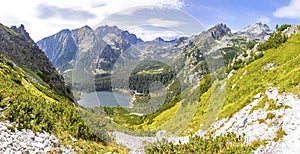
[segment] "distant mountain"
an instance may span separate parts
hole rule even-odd
[[[235,35],[238,35],[246,37],[250,39],[251,40],[261,40],[259,39],[263,38],[263,40],[267,40],[269,35],[273,32],[272,31],[269,27],[268,25],[260,23],[256,23],[254,24],[249,26],[242,30],[236,32]]]
[[[4,54],[10,59],[18,66],[22,68],[30,70],[38,74],[41,79],[52,87],[54,90],[63,95],[69,95],[62,76],[58,73],[49,60],[43,51],[42,52],[36,44],[35,44],[26,31],[23,25],[18,28],[14,26],[11,29],[1,24],[0,25],[0,54]]]
[[[112,68],[111,62],[113,64],[120,54],[123,51],[130,47],[131,44],[135,44],[143,41],[137,38],[134,34],[131,34],[127,31],[123,31],[119,29],[115,26],[113,27],[105,26],[99,27],[95,30],[91,29],[88,25],[83,27],[78,29],[72,30],[65,29],[53,35],[43,39],[37,42],[37,44],[46,54],[61,74],[67,73],[67,71],[73,67],[75,56],[82,56],[82,54],[88,52],[94,55],[95,61],[101,61],[98,65],[105,71]]]
[[[189,37],[183,37],[170,41],[166,41],[161,38],[145,42],[138,38],[134,34],[130,34],[128,31],[124,31],[115,26],[103,26],[99,27],[94,30],[87,26],[73,30],[63,30],[51,36],[44,38],[36,43],[46,54],[60,73],[69,81],[71,77],[70,71],[74,67],[76,59],[79,60],[83,68],[93,70],[89,67],[95,66],[93,72],[107,77],[107,74],[110,74],[112,69],[124,65],[124,62],[133,61],[152,60],[150,59],[162,60],[170,65],[174,65],[174,69],[178,71],[177,73],[185,75],[185,83],[198,82],[209,69],[215,70],[227,64],[229,60],[233,58],[235,54],[239,54],[246,49],[246,45],[252,40],[262,40],[270,34],[270,30],[267,25],[257,24],[248,27],[236,33],[232,33],[229,27],[221,23],[205,31],[200,34]],[[107,85],[99,89],[106,89]],[[122,70],[119,70],[120,76],[121,76]],[[208,64],[202,61],[209,61]],[[205,69],[204,67],[210,67]]]

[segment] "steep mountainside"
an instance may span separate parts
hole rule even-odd
[[[282,30],[278,30],[264,43],[257,44],[257,46],[268,46],[263,52],[263,56],[239,68],[236,68],[234,73],[221,80],[215,80],[207,92],[202,95],[198,107],[197,112],[191,125],[185,130],[195,132],[195,136],[188,139],[186,138],[168,139],[170,143],[166,142],[161,142],[148,149],[149,152],[182,151],[180,152],[197,151],[223,151],[221,152],[233,151],[237,153],[297,153],[299,150],[299,131],[300,127],[299,112],[299,91],[300,65],[299,61],[300,53],[300,47],[299,43],[300,37],[299,30],[300,26],[290,26]],[[224,85],[223,91],[215,91],[219,85]],[[291,38],[282,40],[286,34]],[[277,42],[271,46],[267,44]],[[208,138],[212,137],[215,139],[205,140]],[[178,144],[179,141],[185,144]],[[243,144],[238,144],[239,140]],[[158,150],[153,147],[159,147]]]
[[[19,28],[13,27],[11,29],[1,24],[0,27],[0,54],[3,54],[10,58],[13,62],[26,71],[27,70],[32,71],[38,74],[41,79],[52,87],[52,89],[58,92],[63,95],[70,95],[70,91],[68,91],[65,85],[63,78],[56,70],[51,63],[47,57],[32,40],[29,35],[25,30],[23,24]]]
[[[74,67],[74,61],[76,58],[84,60],[85,58],[89,63],[85,64],[90,66],[92,62],[98,62],[98,68],[102,71],[106,71],[111,69],[113,64],[119,56],[121,52],[125,50],[131,46],[131,44],[135,44],[143,41],[138,39],[135,35],[131,34],[126,31],[122,31],[116,27],[109,27],[107,26],[99,27],[95,30],[94,30],[87,26],[78,29],[72,30],[68,30],[66,29],[59,32],[58,33],[43,39],[37,42],[37,44],[46,54],[61,74],[64,74]],[[92,55],[84,55],[87,51]]]
[[[86,126],[78,111],[83,109],[74,105],[66,94],[63,79],[56,71],[45,55],[35,44],[31,43],[28,33],[24,30],[23,26],[17,28],[18,33],[7,27],[1,25],[0,30],[1,45],[0,50],[0,118],[0,153],[93,153],[97,152],[102,153],[113,151],[125,154],[126,150],[122,147],[112,144],[108,139],[109,145],[104,142],[103,138],[99,138],[94,134],[99,134],[108,137],[107,133],[102,131],[94,132]]]

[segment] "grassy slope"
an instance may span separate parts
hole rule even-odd
[[[123,153],[123,148],[112,144],[104,145],[102,142],[86,139],[90,137],[94,137],[87,127],[85,127],[76,108],[65,98],[53,92],[46,86],[36,84],[17,67],[13,65],[5,59],[0,57],[0,107],[8,107],[3,114],[2,120],[10,120],[19,123],[19,128],[27,128],[36,131],[47,131],[58,137],[62,145],[71,145],[80,152],[79,148],[85,148],[87,153],[92,153],[96,151],[102,153],[106,151],[116,151]],[[71,142],[71,136],[78,138],[78,142]]]
[[[177,134],[186,135],[193,133],[200,129],[200,124],[202,124],[202,129],[208,128],[210,124],[218,118],[219,119],[230,116],[238,111],[253,100],[253,96],[260,92],[264,92],[269,86],[273,86],[279,89],[280,92],[293,92],[297,94],[299,93],[298,86],[300,78],[300,34],[297,34],[288,39],[288,41],[280,46],[276,49],[272,49],[265,51],[264,56],[240,69],[227,81],[220,81],[216,80],[210,89],[202,95],[199,102],[192,100],[188,100],[188,98],[194,98],[189,95],[198,95],[188,89],[182,93],[184,100],[176,103],[176,105],[160,113],[154,117],[152,122],[148,123],[146,118],[143,123],[129,125],[134,130],[142,129],[147,130],[155,130],[166,129],[169,131]],[[279,64],[279,67],[267,71],[263,69],[265,65],[270,63]],[[223,83],[226,82],[225,91],[221,92],[216,92]],[[197,112],[193,111],[197,108]],[[185,125],[190,122],[187,127]]]
[[[176,113],[181,105],[181,102],[178,102],[175,106],[171,108],[164,111],[154,118],[153,121],[150,125],[147,125],[147,121],[143,123],[142,124],[137,126],[137,127],[141,127],[146,130],[152,130],[159,129],[160,126],[167,121],[169,121]]]
[[[226,86],[226,98],[224,104],[225,105],[219,115],[219,118],[227,117],[230,116],[252,101],[254,95],[255,95],[259,92],[264,92],[269,86],[273,86],[279,89],[280,92],[293,92],[298,95],[299,91],[296,85],[299,85],[300,75],[300,34],[296,34],[298,35],[293,36],[285,43],[281,46],[276,49],[272,49],[265,51],[264,57],[239,70],[236,74],[229,79]],[[279,67],[273,69],[268,71],[264,70],[263,68],[267,63],[279,64]],[[245,76],[242,74],[246,72]],[[233,85],[235,85],[233,89]]]
[[[253,101],[253,97],[260,92],[264,92],[269,86],[273,86],[279,89],[279,92],[292,92],[299,95],[300,68],[300,34],[297,34],[289,38],[287,42],[280,46],[276,49],[272,49],[265,51],[264,57],[259,59],[239,70],[227,81],[225,99],[223,103],[221,102],[223,106],[219,113],[217,117],[220,119],[225,117],[229,117],[249,103]],[[211,99],[212,89],[214,88],[210,88],[206,93],[202,95],[201,100],[198,105],[198,110],[194,118],[192,124],[187,128],[194,132],[198,130],[200,125],[205,119],[206,114],[209,107],[209,103]],[[263,67],[269,63],[279,64],[279,67],[273,69],[268,71],[264,70]]]

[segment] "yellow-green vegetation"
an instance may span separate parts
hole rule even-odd
[[[146,125],[147,122],[146,122],[142,124],[137,126],[137,127],[141,127],[146,130],[151,129],[149,130],[154,130],[156,129],[164,123],[170,120],[176,113],[181,105],[181,102],[177,102],[175,106],[171,108],[164,111],[156,117],[154,118],[152,123],[150,125]]]
[[[201,129],[205,130],[205,129],[209,128],[210,125],[215,121],[218,116],[218,112],[222,109],[225,93],[226,93],[225,88],[225,84],[227,83],[223,82],[225,81],[221,82],[215,79],[214,83],[211,88],[212,90],[212,91],[209,102],[209,106],[204,117],[204,121],[203,121]]]
[[[251,109],[249,113],[251,113],[249,114],[253,113],[253,111],[263,108],[268,100],[266,96],[264,95],[266,94],[264,94],[262,99],[258,102],[258,104]]]
[[[8,32],[13,35],[20,36],[20,35],[8,27],[0,23],[1,28],[2,27]]]
[[[276,136],[273,140],[276,142],[280,140],[286,135],[288,134],[281,128],[283,127],[280,127],[276,132]]]
[[[274,113],[268,112],[266,117],[266,121],[268,119],[273,119],[276,115]]]
[[[259,124],[266,123],[265,119],[258,119]]]
[[[13,121],[18,123],[18,129],[30,129],[34,131],[46,131],[58,137],[62,145],[71,145],[80,152],[79,148],[84,148],[86,153],[93,153],[97,151],[101,153],[109,151],[117,151],[120,153],[124,153],[127,151],[123,148],[112,144],[107,144],[95,135],[85,124],[78,112],[78,107],[76,107],[66,98],[57,94],[50,89],[48,85],[36,83],[22,71],[18,67],[13,65],[8,59],[1,56],[0,59],[0,107],[5,109],[2,120],[6,120]],[[78,138],[77,142],[72,142],[71,137]],[[106,133],[98,131],[97,133]]]
[[[196,111],[199,93],[193,92],[193,88],[188,88],[181,94],[184,99],[180,100],[180,95],[173,97],[172,101],[169,102],[163,105],[160,109],[153,113],[141,116],[135,115],[130,113],[126,108],[120,107],[104,107],[105,114],[109,115],[118,125],[115,125],[112,123],[106,125],[109,129],[110,125],[116,126],[112,130],[117,130],[121,128],[120,126],[122,126],[121,130],[131,134],[138,134],[142,133],[142,135],[153,135],[156,131],[161,130],[167,130],[170,132],[177,134],[182,133],[184,129],[191,121],[191,119]],[[94,114],[100,113],[100,107]]]
[[[194,133],[198,130],[200,129],[200,124],[203,124],[201,129],[205,129],[213,122],[214,122],[218,115],[218,111],[222,108],[222,104],[224,100],[225,90],[226,89],[222,90],[220,89],[223,84],[224,84],[223,80],[221,83],[219,80],[215,80],[213,84],[211,85],[212,80],[209,76],[205,76],[200,82],[200,91],[201,93],[200,98],[200,102],[197,103],[197,111],[194,116],[191,123],[186,129],[189,130],[188,133]]]
[[[300,78],[300,34],[296,34],[290,38],[283,45],[268,50],[264,52],[265,54],[262,58],[258,59],[242,68],[238,69],[234,75],[230,79],[226,81],[226,88],[224,96],[224,101],[218,101],[223,105],[220,112],[216,113],[219,119],[232,116],[235,113],[248,104],[253,101],[253,96],[260,92],[263,93],[267,90],[269,86],[273,86],[279,89],[279,92],[291,92],[298,93],[298,88],[295,87],[299,84]],[[212,96],[216,96],[213,91],[214,87],[213,85],[209,90],[201,96],[197,111],[191,123],[186,129],[193,133],[200,129],[200,125],[207,121],[214,121],[214,119],[207,116],[210,104],[213,99]],[[273,100],[268,100],[264,94],[263,97],[260,101],[250,112],[251,113],[255,110],[262,108],[268,103],[268,110],[275,110],[283,107],[288,108],[288,106],[278,105],[277,107]],[[269,63],[278,64],[278,66],[268,71],[262,68]],[[207,129],[207,124],[206,127],[202,127]],[[204,82],[205,80],[200,81]]]
[[[200,101],[197,105],[197,111],[191,123],[187,128],[188,132],[193,133],[198,130],[201,123],[204,130],[214,121],[216,116],[218,119],[230,117],[245,106],[253,101],[253,97],[259,92],[263,93],[267,90],[269,86],[273,86],[279,89],[279,92],[293,92],[298,93],[298,88],[295,87],[299,85],[300,77],[300,34],[297,34],[288,39],[279,32],[275,32],[270,38],[269,40],[259,46],[259,50],[265,50],[263,55],[262,53],[256,56],[246,62],[240,61],[235,62],[233,66],[228,66],[227,72],[233,69],[237,70],[233,76],[229,79],[221,82],[215,79],[213,85],[207,87],[210,89],[201,92]],[[246,145],[230,133],[227,135],[215,138],[209,137],[203,139],[197,136],[191,138],[189,143],[175,145],[171,143],[157,143],[150,145],[147,149],[147,153],[174,153],[191,153],[195,152],[216,153],[249,153],[258,146],[264,143],[261,141],[256,141],[254,144]],[[268,110],[278,109],[285,106],[277,106],[273,100],[268,100],[265,95],[264,98],[251,111],[264,107],[267,102],[269,106]],[[260,119],[259,122],[264,124],[267,119],[271,119],[275,117],[275,114],[269,112],[265,119]],[[285,133],[282,128],[277,131],[277,137],[273,140],[278,140],[283,137]],[[231,140],[238,141],[239,145],[232,147],[235,143],[228,144],[221,142],[223,139],[229,141]],[[206,89],[204,85],[208,79],[204,78],[200,83],[200,88]],[[222,84],[226,81],[225,90],[217,91]],[[274,67],[269,69],[264,69],[267,64],[274,64]]]
[[[279,104],[281,105],[276,105],[276,104],[273,99],[267,99],[266,95],[264,94],[263,98],[259,101],[259,103],[250,110],[250,113],[253,113],[253,111],[260,109],[265,107],[266,103],[268,106],[267,110],[266,108],[267,111],[276,110],[283,108],[289,108],[289,106],[287,105]]]
[[[299,84],[300,74],[300,34],[295,34],[288,39],[287,42],[276,48],[270,49],[265,51],[265,56],[240,69],[227,81],[225,99],[223,108],[219,114],[219,118],[229,117],[249,103],[253,100],[253,96],[259,92],[264,92],[269,86],[273,86],[279,89],[279,92],[291,92],[298,93],[299,89],[295,87]],[[278,66],[270,70],[264,70],[263,67],[269,63],[278,64]],[[246,75],[242,74],[246,71]]]
[[[151,144],[146,147],[146,153],[152,154],[153,153],[250,153],[254,150],[260,145],[264,143],[261,141],[254,142],[253,144],[247,145],[244,144],[244,137],[242,136],[237,136],[233,133],[229,133],[227,134],[215,137],[216,138],[212,137],[203,138],[198,136],[190,137],[189,143],[182,144],[180,143],[176,145],[175,145],[164,140],[160,142],[155,143]]]

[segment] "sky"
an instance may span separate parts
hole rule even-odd
[[[300,0],[205,0],[50,0],[32,0],[28,1],[10,0],[0,5],[0,23],[9,26],[23,24],[35,42],[43,38],[54,34],[63,29],[75,29],[87,25],[93,28],[106,25],[116,25],[120,28],[136,34],[136,35],[144,40],[150,40],[159,37],[166,39],[173,39],[179,36],[187,36],[199,33],[202,31],[219,23],[224,23],[234,32],[242,29],[254,23],[260,22],[268,24],[273,30],[276,24],[280,25],[285,23],[296,24],[300,24]]]

